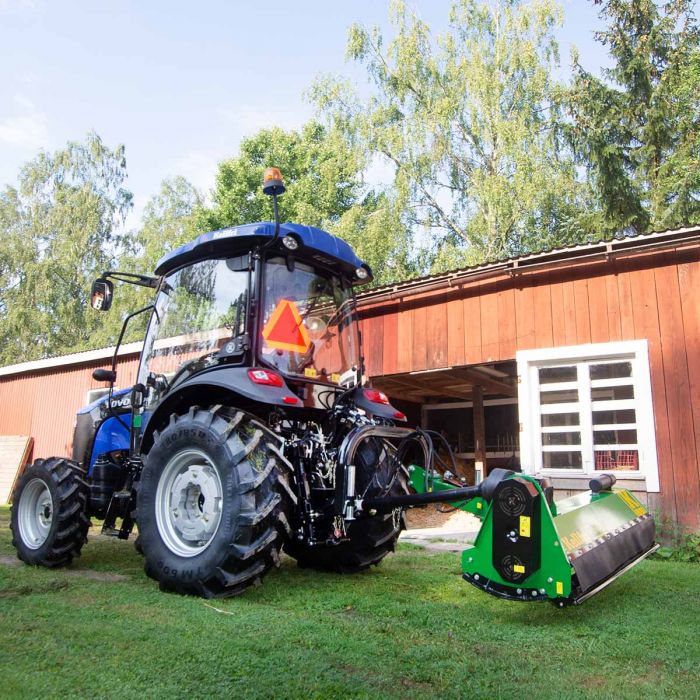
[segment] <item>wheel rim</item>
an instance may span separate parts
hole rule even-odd
[[[217,467],[213,461],[202,451],[191,448],[176,453],[167,463],[160,478],[156,492],[155,507],[157,526],[162,539],[169,550],[178,556],[187,557],[195,556],[205,550],[213,540],[220,525],[223,500],[223,491]]]
[[[30,481],[22,492],[18,506],[18,522],[21,540],[29,549],[39,549],[45,542],[49,535],[53,521],[54,507],[50,491],[46,482],[39,478],[35,478]]]

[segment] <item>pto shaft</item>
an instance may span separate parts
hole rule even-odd
[[[457,502],[474,498],[481,495],[481,486],[471,486],[439,491],[392,496],[376,497],[363,499],[361,506],[363,511],[375,510],[381,512],[386,512],[398,507],[414,506],[442,502]]]

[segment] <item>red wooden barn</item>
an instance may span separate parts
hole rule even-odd
[[[550,251],[374,289],[360,297],[366,370],[373,383],[398,401],[412,421],[440,431],[452,445],[468,478],[479,479],[491,465],[508,465],[526,472],[550,475],[560,493],[584,489],[593,472],[615,470],[618,479],[667,516],[694,529],[700,525],[700,230],[694,227]],[[93,368],[107,366],[112,350],[105,349],[0,368],[0,435],[25,435],[34,437],[34,457],[69,453],[75,411],[88,400],[87,392],[104,388],[90,378]],[[118,385],[127,387],[136,376],[139,342],[121,348]]]

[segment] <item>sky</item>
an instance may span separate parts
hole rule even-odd
[[[347,28],[356,21],[367,26],[379,25],[389,33],[387,0],[265,2],[244,0],[146,0],[136,1],[0,0],[0,188],[16,182],[20,167],[41,149],[56,150],[70,140],[82,140],[87,132],[94,129],[110,147],[125,143],[130,190],[134,193],[134,210],[127,224],[137,227],[145,202],[158,191],[162,179],[181,174],[205,192],[213,186],[218,161],[234,156],[241,139],[265,127],[297,128],[315,113],[304,94],[316,77],[328,73],[348,77],[363,91],[368,90],[362,67],[345,62]],[[562,0],[566,20],[558,32],[563,76],[568,75],[570,46],[578,47],[584,66],[595,73],[608,63],[605,50],[593,40],[593,31],[602,27],[595,8],[585,0]],[[409,0],[408,5],[437,32],[446,26],[450,0]]]

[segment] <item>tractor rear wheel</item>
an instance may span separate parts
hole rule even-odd
[[[279,450],[279,438],[253,416],[243,412],[217,406],[210,409],[191,408],[186,415],[172,415],[169,424],[154,436],[154,444],[145,459],[145,465],[137,486],[137,520],[146,573],[160,583],[161,589],[211,598],[235,595],[258,583],[273,566],[279,566],[279,555],[286,522],[281,482],[286,463]]]
[[[347,539],[336,545],[322,545],[310,546],[306,543],[290,540],[285,545],[285,552],[296,559],[299,566],[340,573],[353,573],[368,569],[371,565],[378,565],[387,554],[394,551],[399,535],[406,526],[402,509],[398,508],[388,513],[382,513],[352,521],[346,527]],[[407,476],[402,467],[394,464],[392,448],[384,441],[371,437],[361,445],[356,454],[355,460],[357,493],[367,496],[390,495],[402,495],[408,493]]]
[[[89,488],[83,479],[85,473],[76,462],[62,458],[38,459],[25,469],[14,491],[11,517],[12,543],[16,549],[18,558],[29,564],[53,568],[69,564],[75,556],[79,556],[82,547],[86,542],[90,522],[86,512],[89,495]]]

